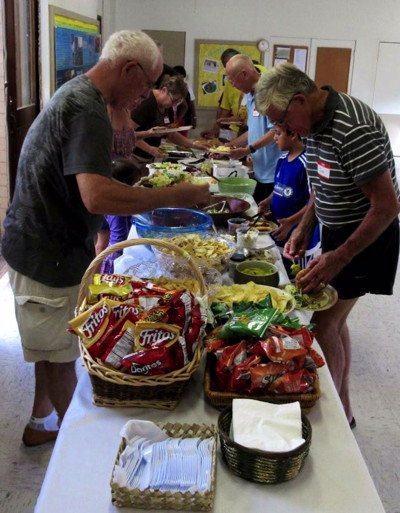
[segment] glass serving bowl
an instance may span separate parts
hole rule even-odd
[[[212,217],[206,213],[194,210],[182,208],[159,208],[149,212],[132,216],[132,223],[135,224],[138,236],[142,238],[169,238],[183,234],[204,234],[212,227],[213,223]]]

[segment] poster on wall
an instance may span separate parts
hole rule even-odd
[[[97,62],[100,56],[102,46],[101,41],[100,26],[98,21],[87,18],[74,13],[50,6],[50,18],[51,22],[50,27],[52,38],[52,42],[51,46],[52,52],[52,93],[70,79],[87,71]]]
[[[221,54],[228,48],[233,48],[255,60],[261,64],[261,53],[258,49],[255,42],[230,41],[195,40],[195,82],[197,90],[196,98],[198,107],[212,108],[217,107],[226,79],[225,71],[220,59]]]

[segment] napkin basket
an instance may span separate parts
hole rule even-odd
[[[101,361],[92,357],[83,343],[79,341],[80,351],[83,363],[89,374],[93,392],[93,401],[97,406],[112,407],[141,407],[171,410],[175,408],[179,402],[185,387],[200,364],[203,351],[203,342],[200,338],[191,361],[185,366],[175,371],[160,375],[152,376],[137,376],[122,372],[104,365]],[[93,260],[83,276],[78,297],[77,310],[78,314],[85,310],[88,286],[92,283],[93,277],[103,259],[114,252],[122,250],[126,247],[144,245],[152,245],[176,252],[186,261],[192,275],[198,281],[201,296],[205,296],[207,290],[202,274],[195,263],[188,254],[172,243],[155,239],[132,239],[110,246],[102,252]]]
[[[320,387],[318,373],[314,384],[314,388],[312,392],[302,393],[303,394],[287,393],[275,394],[273,393],[253,396],[248,394],[241,394],[230,392],[216,391],[213,378],[215,365],[211,355],[208,355],[203,384],[204,392],[206,400],[217,409],[221,410],[232,404],[233,399],[240,398],[251,398],[276,404],[283,404],[299,401],[302,413],[308,413],[320,397]]]
[[[198,437],[202,439],[211,438],[215,440],[212,458],[212,469],[211,486],[210,490],[204,493],[176,492],[162,492],[158,490],[152,491],[148,489],[142,491],[138,489],[131,489],[124,487],[120,487],[111,481],[111,487],[112,503],[118,507],[132,507],[142,509],[167,509],[197,511],[210,511],[213,506],[215,490],[216,457],[217,435],[217,430],[215,425],[167,423],[159,426],[169,437],[178,438],[193,438]],[[126,445],[123,438],[114,464],[118,464],[120,456]]]
[[[230,431],[232,419],[232,408],[228,407],[221,412],[218,419],[218,425],[222,455],[225,462],[230,470],[236,475],[247,480],[265,484],[275,484],[287,481],[296,477],[302,468],[310,448],[312,431],[311,425],[306,416],[302,413],[302,436],[305,441],[302,445],[292,451],[275,453],[254,449],[250,449],[234,442],[230,436]]]

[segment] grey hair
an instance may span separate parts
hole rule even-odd
[[[185,98],[187,91],[187,86],[185,82],[181,77],[177,76],[173,76],[168,78],[160,84],[159,89],[165,87],[169,93],[180,97]]]
[[[282,63],[272,68],[265,74],[261,76],[255,90],[255,102],[257,110],[264,116],[272,105],[277,109],[285,111],[293,95],[300,93],[307,96],[317,89],[315,82],[308,77],[305,73],[292,64],[288,63]]]
[[[129,60],[136,59],[146,63],[151,71],[155,70],[161,59],[160,51],[153,39],[145,33],[141,31],[135,31],[123,30],[114,33],[110,36],[103,47],[100,59],[107,60],[114,64],[118,63],[121,60]]]

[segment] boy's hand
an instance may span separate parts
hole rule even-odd
[[[259,203],[258,204],[258,212],[265,212],[269,210],[270,208],[270,197],[266,198]]]
[[[283,218],[285,219],[281,219],[277,220],[279,224],[278,228],[276,230],[272,232],[273,237],[277,240],[280,241],[285,239],[288,235],[293,225],[292,224],[287,218]]]

